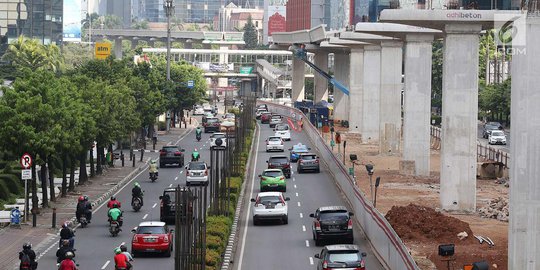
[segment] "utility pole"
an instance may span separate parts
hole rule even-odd
[[[166,0],[164,3],[164,9],[166,13],[167,21],[167,44],[166,65],[166,77],[167,81],[171,81],[170,72],[170,68],[171,46],[171,34],[170,19],[172,15],[173,17],[174,11],[174,7],[173,0]],[[167,112],[166,125],[166,130],[168,131],[170,130],[170,126],[171,116],[170,111]]]

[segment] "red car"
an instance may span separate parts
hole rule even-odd
[[[149,222],[141,222],[138,227],[134,228],[132,231],[133,234],[131,252],[134,257],[144,252],[161,253],[170,258],[173,247],[173,243],[174,239],[172,234],[174,230],[168,228],[165,222],[151,221]]]
[[[272,113],[268,112],[266,112],[261,115],[261,122],[262,124],[266,123],[270,123],[269,122],[272,116]]]

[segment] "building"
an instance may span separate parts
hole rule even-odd
[[[353,24],[351,13],[352,9],[354,12],[354,0],[289,0],[286,6],[286,31],[293,31],[307,29],[320,25],[326,25],[326,30],[339,30]]]
[[[63,1],[53,0],[30,1],[26,0],[0,0],[0,30],[1,42],[0,53],[3,53],[7,48],[7,44],[16,39],[20,35],[40,40],[44,44],[49,44],[53,43],[59,45],[61,44],[63,36]]]
[[[202,23],[209,24],[213,23],[214,17],[217,13],[218,14],[222,4],[220,0],[175,0],[175,15],[176,19],[183,23]]]
[[[286,8],[287,0],[264,0],[264,6],[263,29],[263,44],[267,44],[272,42],[272,33],[277,32],[286,32]]]
[[[251,16],[252,21],[258,31],[262,34],[263,24],[263,18],[264,10],[257,8],[243,8],[238,6],[231,2],[227,6],[220,8],[219,13],[214,16],[213,23],[213,29],[217,30],[228,31],[241,31],[247,23],[249,17]]]

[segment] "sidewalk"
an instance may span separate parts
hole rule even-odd
[[[41,253],[50,246],[53,241],[57,241],[56,236],[63,221],[74,219],[76,205],[78,197],[83,194],[88,196],[93,205],[99,204],[105,200],[116,190],[140,171],[146,169],[149,155],[145,154],[143,162],[140,162],[140,153],[136,153],[136,160],[135,167],[132,167],[132,161],[129,160],[129,150],[125,151],[125,167],[121,167],[121,160],[116,160],[115,167],[111,167],[105,170],[103,174],[89,179],[86,184],[76,186],[75,192],[69,193],[63,198],[59,197],[56,202],[50,202],[50,208],[45,209],[41,209],[41,213],[37,217],[36,228],[32,227],[32,219],[30,215],[28,223],[21,226],[21,229],[8,227],[0,229],[0,243],[2,243],[0,250],[0,269],[18,269],[18,252],[22,250],[22,245],[27,242],[31,242],[35,251],[39,259]],[[188,125],[188,129],[180,128],[172,128],[168,134],[160,135],[155,149],[159,149],[170,142],[175,143],[186,133],[194,127]],[[56,229],[52,228],[52,208],[56,208],[57,219],[56,222]],[[152,145],[148,144],[147,149],[152,149]]]

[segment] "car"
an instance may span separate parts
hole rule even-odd
[[[260,117],[261,123],[261,124],[265,124],[269,123],[270,119],[272,115],[270,112],[263,112]]]
[[[322,245],[323,241],[329,240],[340,241],[344,241],[349,244],[354,243],[353,226],[353,222],[351,217],[355,214],[348,211],[346,207],[342,206],[326,206],[324,207],[319,207],[315,212],[310,214],[310,217],[314,218],[312,225],[312,233],[316,246]]]
[[[201,107],[196,107],[194,110],[193,115],[204,115],[205,113],[203,108]]]
[[[186,171],[186,186],[200,185],[204,186],[208,185],[208,167],[206,163],[201,161],[196,161],[192,162],[189,162],[187,166],[185,167]]]
[[[276,114],[272,115],[269,121],[269,124],[270,128],[274,128],[277,124],[281,124],[282,122],[282,117],[279,115],[274,115]]]
[[[269,111],[266,110],[268,109],[257,109],[256,114],[256,119],[260,119],[262,114]]]
[[[503,125],[499,122],[491,121],[492,122],[487,122],[486,125],[496,126],[498,130],[499,129],[501,130],[503,129]]]
[[[482,135],[484,139],[488,139],[489,136],[493,130],[499,130],[498,126],[494,125],[490,125],[486,124],[483,128],[483,135]]]
[[[159,196],[160,202],[160,221],[165,222],[170,222],[175,220],[176,199],[176,189],[174,188],[166,188],[163,192],[163,196]]]
[[[255,107],[258,109],[263,109],[268,110],[268,108],[267,104],[259,104]]]
[[[299,155],[297,167],[297,171],[299,174],[304,172],[308,170],[312,170],[319,174],[320,170],[319,157],[315,154],[311,153],[303,153]]]
[[[223,120],[224,119],[234,122],[236,117],[237,116],[233,113],[227,113],[223,116]]]
[[[223,149],[227,147],[227,137],[225,133],[217,132],[210,136],[210,148],[213,149],[217,148],[221,148]],[[220,146],[219,147],[216,143],[217,138],[221,139],[222,142]]]
[[[297,143],[299,144],[293,145],[293,147],[289,148],[290,154],[290,161],[293,162],[297,162],[300,155],[300,154],[307,153],[312,149],[310,148],[305,145],[301,143]]]
[[[364,252],[361,252],[360,248],[356,245],[328,245],[323,248],[319,254],[315,254],[314,257],[319,259],[317,266],[317,270],[336,269],[343,269],[366,270],[365,259],[364,259],[368,254]]]
[[[490,145],[495,144],[501,144],[506,145],[507,143],[507,139],[505,134],[504,131],[500,130],[492,130],[488,138],[488,142]]]
[[[287,202],[291,199],[283,196],[283,193],[279,192],[260,192],[256,198],[252,198],[251,200],[254,204],[252,212],[253,220],[253,225],[259,225],[261,221],[265,220],[278,220],[284,224],[288,224],[288,209]]]
[[[142,222],[135,228],[131,230],[133,234],[131,246],[131,252],[134,258],[135,257],[144,252],[159,253],[163,253],[166,257],[170,257],[173,249],[173,244],[174,240],[173,235],[174,230],[168,228],[166,222],[152,221],[145,221],[147,222]]]
[[[270,169],[281,169],[283,172],[286,178],[290,178],[291,176],[291,168],[289,159],[284,155],[274,155],[276,156],[271,156],[267,162],[267,168]]]
[[[261,192],[266,191],[273,189],[278,190],[284,192],[286,192],[286,179],[284,174],[282,170],[280,169],[267,169],[263,171],[263,173],[259,175],[260,181],[260,188]]]
[[[281,137],[283,140],[290,141],[291,139],[290,129],[288,124],[277,124],[274,128],[275,134],[273,135]]]
[[[159,164],[160,168],[162,168],[170,164],[176,164],[180,167],[184,166],[184,156],[183,152],[185,152],[185,150],[184,149],[180,149],[178,146],[174,145],[165,145],[167,146],[163,146],[159,153],[160,153]]]
[[[270,136],[266,141],[266,152],[275,151],[279,151],[283,152],[284,150],[284,143],[282,138],[278,136]]]
[[[206,133],[213,132],[220,132],[220,128],[221,124],[219,119],[215,117],[208,117],[203,125],[205,134]]]

